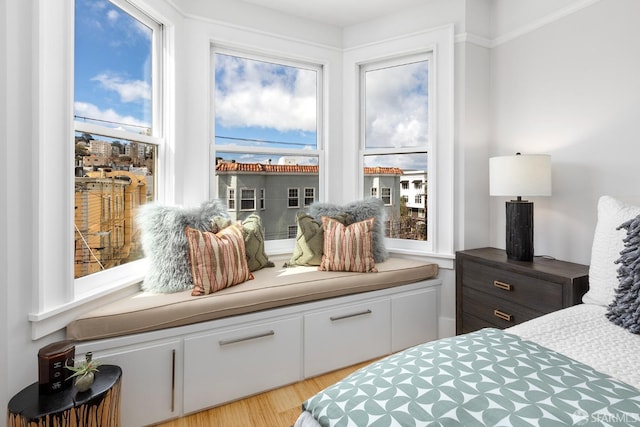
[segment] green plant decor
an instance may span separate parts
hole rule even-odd
[[[85,356],[85,360],[81,362],[76,366],[65,366],[74,373],[66,379],[70,379],[75,378],[75,385],[78,392],[83,392],[90,389],[95,379],[95,372],[98,372],[98,368],[102,362],[92,359],[92,353],[88,352]]]

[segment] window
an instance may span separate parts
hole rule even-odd
[[[32,310],[29,314],[33,338],[37,339],[58,330],[79,313],[98,306],[103,302],[102,297],[140,282],[144,274],[144,262],[128,257],[124,263],[125,250],[120,245],[135,234],[134,224],[126,221],[124,231],[116,221],[121,211],[127,211],[132,202],[126,198],[137,180],[158,201],[172,195],[172,187],[166,177],[171,177],[175,150],[165,148],[168,142],[163,139],[164,124],[172,120],[164,117],[162,89],[173,91],[172,64],[161,59],[164,48],[173,44],[173,32],[164,33],[161,24],[149,16],[161,16],[169,22],[180,17],[172,11],[159,13],[150,2],[139,0],[113,0],[106,2],[79,0],[48,0],[32,4],[35,15],[47,18],[34,21],[36,33],[47,36],[34,38],[32,55],[38,66],[33,71],[39,83],[32,88],[37,99],[38,119],[34,124],[33,150],[38,167],[33,169],[34,213],[38,221],[39,243],[32,248],[35,270],[46,273],[34,275]],[[90,178],[86,172],[105,172],[105,179],[100,185],[125,186],[125,191],[114,191],[112,201],[122,196],[122,209],[116,213],[111,205],[114,224],[107,230],[90,231],[90,235],[76,232],[76,226],[82,230],[83,224],[76,223],[76,178]],[[159,167],[141,178],[138,170],[122,171],[116,167],[91,170],[105,164],[104,159],[126,153],[113,150],[116,140],[122,144],[141,143],[147,147],[146,155]],[[77,146],[76,137],[110,142],[113,151],[99,151],[80,160],[90,149],[90,142]],[[75,279],[77,250],[89,255],[87,271],[100,270]],[[115,256],[96,250],[103,247],[112,249]],[[117,49],[123,56],[113,57]],[[130,194],[142,194],[139,190]]]
[[[288,228],[288,238],[296,238],[297,236],[297,225],[289,225]]]
[[[304,206],[308,206],[315,202],[315,188],[305,188],[304,191],[305,192],[304,197]]]
[[[320,182],[320,159],[322,152],[322,66],[297,60],[269,57],[212,46],[213,85],[214,89],[212,115],[215,164],[211,197],[218,197],[226,187],[259,189],[258,203],[264,228],[269,230],[265,240],[275,240],[292,238],[287,224],[295,223],[295,209],[315,198]],[[255,191],[240,210],[256,209],[256,196]],[[266,200],[266,188],[271,189]]]
[[[228,209],[231,210],[235,210],[235,189],[233,188],[228,188],[227,191],[227,201]]]
[[[75,157],[73,173],[75,177],[74,218],[74,275],[79,286],[92,286],[102,280],[94,276],[103,275],[109,279],[118,274],[112,272],[143,257],[140,233],[134,220],[139,206],[156,199],[157,150],[163,144],[162,135],[160,83],[160,69],[162,45],[162,26],[127,2],[116,0],[102,3],[100,8],[90,0],[75,0],[74,110],[75,137],[73,141]],[[121,199],[123,207],[117,206]]]
[[[407,192],[409,185],[406,175],[418,173],[426,174],[429,159],[431,122],[429,89],[430,85],[429,78],[431,55],[425,53],[362,65],[360,69],[361,103],[362,107],[361,125],[363,177],[363,184],[365,191],[370,187],[372,196],[381,198],[387,210],[387,237],[405,240],[428,240],[427,229],[412,218],[409,210],[401,206],[400,200],[408,200],[408,193],[405,198],[394,201],[392,195],[394,191],[401,195],[403,189]]]
[[[240,210],[244,211],[248,211],[255,210],[255,189],[241,189]]]
[[[299,189],[297,188],[289,188],[288,191],[288,205],[286,205],[290,208],[298,208],[299,206]]]
[[[392,199],[391,195],[392,189],[383,187],[381,190],[381,197],[383,201],[384,204],[388,206],[393,204],[392,203]]]

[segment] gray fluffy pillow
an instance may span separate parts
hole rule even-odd
[[[387,259],[389,255],[385,245],[384,223],[386,219],[386,213],[383,202],[380,199],[371,197],[360,201],[355,201],[342,206],[326,203],[322,203],[316,202],[309,206],[309,214],[317,221],[321,223],[321,216],[335,217],[341,214],[347,214],[352,216],[355,222],[359,222],[371,218],[375,218],[373,232],[373,255],[375,263],[380,263]]]
[[[141,241],[144,252],[150,262],[149,269],[142,285],[143,290],[158,293],[169,293],[187,290],[193,287],[193,283],[189,258],[189,249],[185,231],[186,226],[203,231],[210,231],[211,219],[216,216],[228,216],[226,206],[218,200],[205,201],[200,207],[186,208],[153,204],[146,204],[141,207],[137,217],[138,223],[141,229]]]
[[[620,265],[618,272],[619,285],[617,289],[614,300],[609,306],[606,316],[612,322],[626,329],[635,334],[640,334],[640,216],[639,216],[622,224],[618,229],[627,229],[627,235],[624,241],[624,248],[620,253],[620,257],[615,263]]]

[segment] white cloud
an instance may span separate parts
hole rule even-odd
[[[115,9],[109,9],[107,12],[107,18],[109,22],[114,23],[117,21],[120,15]]]
[[[427,144],[428,132],[428,96],[425,89],[427,84],[427,71],[422,62],[403,66],[394,67],[368,72],[366,83],[366,118],[367,146],[374,147],[420,146]]]
[[[90,79],[99,82],[105,89],[117,92],[119,94],[121,102],[133,102],[151,99],[151,88],[148,82],[140,80],[126,80],[119,76],[108,73],[102,73]]]
[[[101,110],[101,109],[93,104],[84,102],[75,102],[74,105],[75,115],[79,117],[102,121],[100,124],[108,127],[112,127],[117,124],[119,128],[136,133],[139,133],[144,128],[150,127],[150,124],[139,120],[134,117],[121,115],[112,109]]]
[[[220,124],[227,127],[255,127],[270,128],[285,132],[295,130],[316,132],[316,72],[290,67],[285,67],[257,61],[246,61],[223,55],[217,55],[217,71],[215,113]]]

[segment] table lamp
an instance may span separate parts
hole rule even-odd
[[[532,261],[534,256],[533,235],[533,202],[522,200],[522,196],[551,196],[551,171],[549,155],[523,155],[517,153],[513,156],[503,156],[490,158],[490,196],[517,196],[516,200],[506,201],[506,251],[508,259],[520,261]]]

